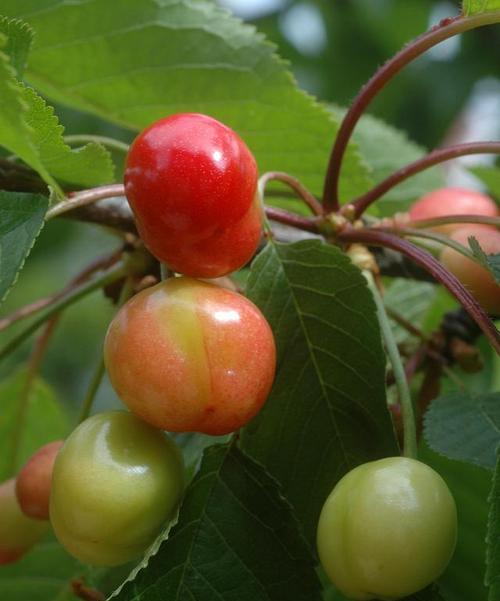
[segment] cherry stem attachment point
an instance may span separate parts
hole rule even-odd
[[[496,351],[500,356],[500,333],[476,300],[454,275],[449,272],[443,265],[428,252],[397,236],[392,234],[367,228],[346,228],[336,237],[340,242],[349,243],[357,242],[373,246],[385,247],[401,253],[426,270],[452,294],[461,304],[478,325],[489,340]]]
[[[460,16],[451,20],[444,20],[434,27],[411,42],[385,63],[362,88],[344,116],[332,149],[324,184],[323,197],[323,211],[327,213],[339,210],[339,181],[342,162],[349,140],[358,121],[374,97],[384,88],[385,84],[389,81],[409,63],[437,44],[453,36],[481,26],[492,24],[500,22],[500,10],[469,16]]]
[[[284,172],[273,171],[264,173],[259,179],[258,187],[261,197],[264,198],[265,186],[271,181],[279,181],[288,185],[296,194],[310,209],[314,215],[322,215],[323,211],[322,205],[315,197],[299,180]]]
[[[369,191],[356,199],[350,202],[355,208],[355,216],[359,218],[367,208],[386,193],[397,185],[414,175],[440,163],[464,156],[476,154],[500,154],[500,142],[481,141],[477,142],[456,145],[435,150],[421,158],[398,170],[392,174]]]
[[[388,356],[392,366],[395,382],[398,390],[402,413],[403,421],[404,443],[403,453],[405,457],[417,459],[417,451],[416,425],[414,411],[405,371],[386,311],[382,297],[376,285],[371,271],[364,270],[363,272],[375,302],[377,315]]]
[[[82,207],[103,199],[117,197],[125,195],[125,190],[123,184],[111,184],[77,192],[71,193],[67,199],[57,204],[46,212],[45,220],[49,220],[71,210]]]

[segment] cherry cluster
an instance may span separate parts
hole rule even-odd
[[[253,155],[234,131],[212,118],[197,114],[179,114],[156,122],[138,136],[129,150],[125,174],[125,190],[145,246],[173,273],[179,274],[140,292],[123,305],[109,327],[104,346],[105,362],[111,383],[131,413],[117,411],[93,415],[78,426],[65,442],[56,441],[40,449],[28,462],[17,477],[0,486],[0,506],[9,520],[0,526],[0,564],[19,559],[45,532],[48,518],[62,546],[81,561],[94,565],[117,565],[135,558],[146,550],[177,509],[183,490],[183,462],[175,443],[164,432],[199,432],[216,435],[231,433],[245,424],[260,410],[268,395],[274,378],[276,355],[273,333],[259,309],[242,295],[216,284],[194,278],[219,278],[241,267],[253,257],[262,234],[262,213],[257,191],[257,168]]]

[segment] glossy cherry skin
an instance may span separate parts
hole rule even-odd
[[[54,467],[50,505],[50,519],[57,538],[69,553],[85,563],[101,566],[119,565],[140,556],[152,543],[161,530],[172,517],[183,492],[183,468],[181,455],[174,443],[162,432],[152,427],[129,412],[113,411],[95,415],[80,424],[68,438],[58,455]]]
[[[110,325],[105,342],[105,360],[110,380],[118,395],[132,411],[156,427],[177,432],[193,431],[216,435],[234,431],[250,420],[260,410],[268,395],[274,378],[276,357],[273,335],[267,322],[257,307],[242,295],[217,286],[189,278],[172,278],[136,295],[119,312]]]
[[[493,276],[489,271],[474,261],[464,256],[451,248],[447,247],[441,252],[441,260],[447,269],[452,272],[475,297],[482,306],[485,311],[493,315],[500,315],[500,289]],[[500,254],[500,231],[481,225],[474,225],[470,224],[458,229],[452,234],[451,238],[469,248],[468,240],[471,236],[475,237],[486,254]]]
[[[447,216],[458,215],[474,215],[490,217],[496,217],[499,213],[496,205],[492,199],[482,193],[468,189],[456,187],[447,187],[438,189],[422,197],[421,199],[414,203],[409,212],[410,219],[413,221],[430,219]],[[447,225],[436,226],[430,229],[441,233],[450,234],[465,224],[449,224]]]
[[[24,514],[35,519],[49,520],[49,504],[53,467],[57,454],[62,446],[64,441],[54,441],[40,448],[27,462],[18,474],[16,481],[16,494],[18,502]]]
[[[249,149],[234,131],[211,117],[194,113],[184,113],[170,116],[154,123],[137,136],[128,153],[124,178],[126,195],[134,214],[139,232],[145,244],[152,253],[173,270],[190,276],[212,278],[224,275],[239,268],[251,259],[260,239],[262,220],[257,194],[257,166]]]
[[[391,457],[358,466],[343,477],[337,484],[323,506],[318,525],[317,542],[319,556],[326,573],[339,590],[350,599],[361,600],[377,599],[390,601],[407,596],[429,585],[444,571],[453,553],[456,541],[457,519],[455,503],[446,483],[433,469],[416,460],[400,457]]]
[[[15,479],[10,479],[0,485],[0,565],[11,563],[17,561],[39,541],[46,533],[48,529],[47,523],[32,519],[26,516],[21,510],[17,501],[15,493]]]

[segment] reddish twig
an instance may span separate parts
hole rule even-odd
[[[339,241],[350,243],[358,242],[374,246],[380,246],[400,252],[425,269],[451,293],[461,304],[478,325],[490,341],[496,352],[500,355],[500,334],[492,322],[473,296],[454,275],[449,272],[442,264],[429,253],[405,240],[392,234],[365,228],[346,228],[336,236]]]
[[[316,219],[304,217],[298,215],[284,210],[273,207],[265,206],[264,208],[266,216],[271,220],[303,230],[314,233],[319,233],[318,222]]]
[[[105,601],[106,597],[103,593],[93,588],[86,586],[83,579],[72,580],[71,585],[72,591],[75,596],[86,601]]]
[[[355,207],[355,216],[360,217],[368,207],[395,186],[412,176],[426,169],[446,161],[462,156],[474,154],[500,153],[500,142],[490,142],[484,141],[457,145],[435,150],[425,156],[406,166],[398,170],[377,185],[369,191],[349,203]]]
[[[500,21],[500,10],[466,17],[462,16],[452,19],[446,19],[410,43],[384,64],[362,88],[346,113],[341,124],[331,152],[327,173],[325,179],[323,195],[324,212],[339,211],[339,177],[343,157],[355,126],[365,110],[372,100],[383,88],[387,82],[403,69],[409,63],[437,44],[453,36],[481,26],[495,23]]]

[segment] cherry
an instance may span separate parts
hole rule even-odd
[[[251,259],[259,243],[262,226],[262,220],[257,193],[257,166],[249,149],[234,131],[211,117],[194,113],[181,113],[159,120],[140,133],[131,146],[126,162],[125,177],[125,191],[134,214],[139,232],[145,244],[152,253],[173,270],[190,276],[212,278],[224,275],[239,268]]]
[[[487,312],[494,315],[500,315],[500,286],[496,283],[492,274],[485,268],[451,248],[447,247],[441,252],[441,260],[448,270],[452,272],[470,291]],[[500,254],[500,232],[487,226],[470,224],[463,226],[452,234],[451,238],[469,249],[468,238],[475,237],[486,254]]]
[[[409,212],[409,216],[412,221],[432,219],[447,216],[466,214],[491,217],[498,216],[498,210],[496,204],[487,196],[479,192],[468,189],[456,187],[447,187],[435,190],[424,196],[413,204]],[[436,226],[430,229],[439,232],[449,234],[463,226],[463,224],[449,224],[447,225]]]
[[[58,452],[63,444],[63,441],[56,441],[48,444],[39,449],[28,461],[20,471],[16,480],[16,495],[21,509],[25,515],[36,519],[49,520],[49,504],[53,466]]]
[[[105,342],[105,360],[110,380],[118,395],[133,412],[156,427],[171,431],[194,431],[217,435],[234,431],[251,419],[263,405],[272,385],[275,369],[275,344],[269,325],[257,307],[242,295],[208,283],[183,277],[169,279],[134,296],[119,312],[109,327]]]

